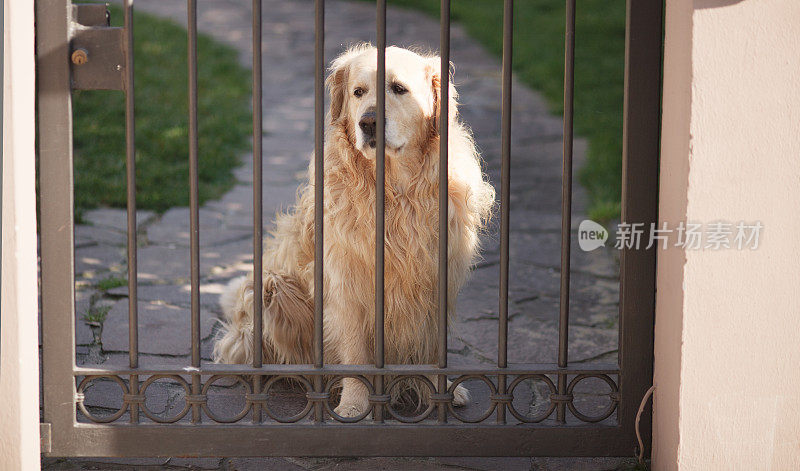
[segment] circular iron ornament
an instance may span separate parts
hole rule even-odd
[[[102,378],[108,378],[120,386],[123,395],[128,395],[128,388],[124,381],[119,377],[114,375],[96,375],[92,376],[86,376],[77,387],[76,403],[80,411],[90,420],[97,423],[107,423],[112,422],[120,418],[128,408],[128,403],[124,402],[119,410],[107,417],[97,417],[90,413],[85,406],[84,401],[85,397],[84,392],[87,386],[95,380]]]
[[[580,374],[574,378],[569,384],[567,388],[567,394],[572,395],[575,386],[581,381],[588,378],[597,378],[602,380],[608,384],[611,389],[609,393],[610,405],[602,415],[594,417],[585,415],[579,412],[571,400],[567,405],[573,415],[582,421],[592,423],[599,422],[609,417],[616,409],[619,401],[618,394],[618,388],[616,384],[611,378],[604,374]]]
[[[169,379],[175,381],[183,388],[185,393],[184,397],[185,405],[183,409],[175,416],[168,418],[160,418],[154,415],[149,409],[146,404],[146,401],[140,404],[142,412],[151,420],[158,423],[172,423],[176,422],[185,416],[191,408],[191,403],[185,398],[191,394],[189,385],[182,377],[175,375],[161,374],[151,376],[141,385],[140,393],[142,396],[146,396],[146,390],[151,384],[160,379]]]
[[[242,411],[235,416],[230,418],[221,418],[212,412],[206,401],[201,404],[201,408],[209,418],[219,423],[233,423],[238,421],[245,417],[251,408],[250,404],[246,402],[245,406]],[[250,383],[244,380],[241,376],[235,375],[213,375],[207,380],[202,389],[201,395],[207,397],[207,392],[214,383],[222,378],[231,377],[244,386],[246,395],[252,392]]]
[[[360,421],[367,417],[372,412],[373,407],[368,407],[362,413],[355,417],[344,417],[336,413],[332,407],[329,400],[323,401],[325,409],[331,417],[340,422],[345,423],[355,423]],[[362,375],[355,375],[351,376],[345,375],[339,375],[327,382],[325,389],[326,393],[330,394],[334,384],[341,380],[343,381],[346,378],[351,378],[359,380],[367,389],[371,397],[375,394],[374,389],[370,381]]]
[[[497,390],[493,382],[487,377],[483,375],[463,375],[454,380],[448,390],[450,393],[454,394],[456,388],[461,382],[472,379],[482,381],[489,387],[490,395],[496,395]],[[476,423],[481,422],[488,418],[493,413],[497,406],[496,402],[492,401],[489,408],[484,414],[477,418],[471,419],[463,416],[456,412],[456,408],[452,402],[448,402],[448,407],[451,414],[460,421],[466,423]]]
[[[428,408],[418,415],[410,417],[406,417],[399,414],[391,407],[391,403],[384,408],[390,413],[389,414],[397,420],[404,423],[417,423],[428,418],[436,406],[433,401],[429,401]],[[436,388],[430,380],[430,379],[422,375],[411,375],[407,376],[397,376],[389,383],[385,389],[386,393],[389,394],[393,387],[401,381],[411,379],[415,379],[419,380],[429,388],[431,395],[436,394]]]
[[[517,376],[509,386],[507,392],[512,397],[512,401],[507,404],[507,408],[512,414],[516,418],[522,422],[529,423],[537,423],[542,421],[549,417],[555,409],[556,405],[554,402],[550,401],[550,405],[546,411],[534,417],[529,417],[519,412],[515,407],[513,403],[513,397],[515,388],[523,381],[530,379],[539,380],[545,383],[550,390],[551,394],[555,394],[557,392],[557,388],[550,378],[542,374],[529,374]]]
[[[278,422],[283,423],[294,423],[306,417],[312,409],[312,401],[307,400],[305,408],[295,415],[288,417],[283,417],[274,413],[265,400],[261,405],[261,409],[265,411],[269,417]],[[305,377],[301,376],[290,375],[288,376],[273,376],[266,382],[262,391],[263,394],[268,395],[271,388],[275,383],[282,379],[286,379],[298,382],[303,385],[306,393],[313,391],[313,387],[311,384]]]

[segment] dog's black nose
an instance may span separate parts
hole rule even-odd
[[[374,138],[376,134],[376,114],[373,109],[369,109],[368,111],[363,114],[359,122],[359,126],[367,137]]]

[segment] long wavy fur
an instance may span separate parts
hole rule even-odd
[[[326,363],[372,363],[374,342],[375,250],[375,163],[354,147],[353,131],[342,111],[348,97],[345,85],[349,62],[359,54],[375,52],[370,45],[354,46],[333,61],[326,84],[332,98],[325,141],[324,198],[324,347]],[[385,360],[387,364],[431,364],[437,361],[438,172],[439,168],[438,101],[432,107],[436,112],[419,125],[417,147],[409,163],[407,150],[402,161],[386,153],[385,241]],[[299,188],[296,206],[277,216],[276,228],[265,242],[263,261],[263,347],[265,363],[312,364],[314,243],[314,166],[312,158],[306,182]],[[458,116],[455,88],[450,83],[449,124],[448,314],[454,313],[456,297],[479,250],[479,232],[488,221],[494,202],[494,191],[481,170],[480,157],[468,128]],[[252,320],[253,274],[233,282],[222,299],[226,325],[214,348],[214,360],[225,363],[247,363],[252,361]],[[427,402],[427,388],[418,381],[408,381],[391,392],[395,401],[409,392],[423,403]],[[428,56],[421,59],[435,69],[431,78],[434,100],[439,100],[438,57]],[[363,344],[350,345],[355,330]]]

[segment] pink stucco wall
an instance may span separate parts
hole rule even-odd
[[[800,3],[796,0],[667,0],[660,206],[660,219],[673,225],[680,221],[759,221],[764,225],[757,250],[671,250],[659,252],[657,286],[654,443],[654,469],[751,470],[759,469],[800,470]]]
[[[37,317],[38,305],[36,244],[35,151],[34,94],[35,90],[33,1],[27,0],[6,0],[4,4],[4,58],[3,103],[2,296],[0,335],[2,354],[0,361],[0,397],[4,401],[0,411],[0,470],[39,470],[39,389]]]

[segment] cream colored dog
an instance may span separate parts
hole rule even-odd
[[[385,242],[385,359],[387,364],[433,364],[437,358],[437,267],[440,59],[392,46],[386,50],[385,141],[386,145]],[[325,143],[324,200],[324,348],[326,363],[370,364],[374,357],[375,207],[375,163],[376,49],[366,44],[351,48],[333,61],[326,83],[331,99]],[[308,181],[300,187],[297,205],[276,219],[277,228],[265,242],[263,261],[263,347],[265,363],[309,364],[313,362],[314,176],[313,158],[308,171]],[[481,171],[480,158],[467,127],[458,118],[455,89],[451,83],[449,110],[449,200],[448,293],[450,316],[455,310],[455,299],[478,252],[478,234],[490,215],[495,193]],[[253,275],[233,281],[221,301],[227,324],[214,349],[214,361],[226,363],[251,363],[252,331]],[[335,411],[345,417],[358,416],[369,407],[367,389],[358,379],[345,378],[340,401]],[[467,390],[460,386],[455,391],[454,405],[464,405],[469,399]],[[422,386],[409,381],[402,388],[421,390]],[[424,392],[417,397],[423,403],[429,400]],[[392,391],[395,401],[401,391]]]

